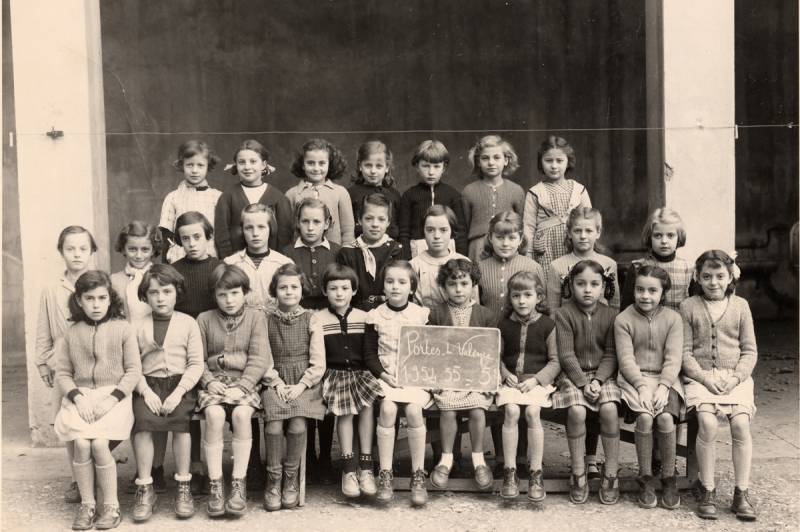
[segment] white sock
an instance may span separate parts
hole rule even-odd
[[[531,473],[542,469],[542,462],[544,446],[544,434],[543,427],[535,428],[527,428],[528,444],[528,460],[530,464]]]
[[[390,427],[383,427],[378,424],[376,431],[379,454],[380,470],[392,470],[393,452],[394,448],[395,432],[394,426]]]
[[[444,466],[451,470],[453,463],[453,453],[442,453],[441,459],[439,463],[439,465],[440,465]]]
[[[234,461],[233,466],[232,478],[240,479],[245,477],[246,475],[249,458],[252,445],[252,439],[242,439],[232,438],[232,448]]]
[[[150,477],[142,479],[138,478],[135,479],[135,484],[138,486],[145,485],[149,485],[153,483],[153,478],[151,477]]]
[[[186,482],[191,481],[192,477],[191,473],[187,475],[184,477],[180,475],[177,473],[175,473],[174,476],[175,481],[180,482]]]
[[[472,457],[472,459],[473,467],[477,468],[479,466],[486,466],[486,465],[483,453],[473,453],[475,452],[471,453]]]
[[[743,490],[748,490],[753,447],[750,435],[748,433],[746,441],[732,438],[732,455],[734,468],[735,486]]]
[[[519,440],[519,429],[517,424],[513,428],[509,428],[504,425],[502,427],[502,443],[504,456],[515,457]],[[515,462],[511,462],[510,467],[515,467]]]
[[[117,496],[117,469],[115,461],[112,456],[112,460],[104,466],[100,466],[95,463],[95,475],[96,481],[103,493],[103,505],[113,506],[118,508],[119,504]]]
[[[224,444],[223,440],[213,443],[209,443],[203,440],[203,444],[205,448],[207,469],[208,469],[208,475],[211,480],[217,480],[223,477],[222,466],[222,459]]]
[[[407,429],[409,448],[411,458],[412,472],[419,470],[424,468],[426,430],[426,426],[424,424],[419,427],[414,428],[410,427]]]
[[[715,482],[714,473],[716,462],[716,438],[710,442],[706,442],[698,436],[696,440],[696,449],[698,461],[698,468],[699,478],[703,486],[710,491],[715,488]]]

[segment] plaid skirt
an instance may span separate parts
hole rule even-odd
[[[486,410],[493,404],[495,394],[491,393],[447,390],[438,390],[432,393],[436,405],[441,410],[449,411],[456,410],[464,410],[478,408]]]
[[[259,388],[258,384],[254,390],[237,399],[230,398],[228,392],[221,394],[215,394],[201,389],[198,394],[198,400],[196,410],[198,413],[209,406],[216,405],[249,406],[259,411],[262,406],[258,392]],[[224,374],[216,376],[217,380],[231,388],[237,384],[239,380]]]
[[[572,406],[583,406],[590,410],[597,412],[602,404],[609,402],[621,403],[621,392],[613,377],[606,380],[601,386],[598,400],[594,403],[590,403],[580,388],[576,387],[572,381],[567,377],[566,373],[562,372],[556,380],[557,389],[552,396],[552,404],[554,409],[568,408]],[[584,371],[584,374],[589,381],[594,378],[596,371]]]
[[[327,414],[338,416],[357,414],[365,408],[371,406],[385,395],[377,379],[368,371],[363,370],[351,371],[347,370],[327,369],[324,375],[322,393],[323,400],[327,405]]]
[[[319,383],[314,386],[305,390],[296,398],[290,402],[286,402],[280,398],[274,388],[270,387],[266,387],[261,393],[261,401],[263,405],[265,421],[272,421],[283,420],[300,417],[322,420],[326,413],[326,408],[322,399],[322,384]]]

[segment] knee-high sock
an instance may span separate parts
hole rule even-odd
[[[117,469],[115,460],[113,458],[110,463],[104,466],[95,465],[95,473],[97,482],[103,493],[104,505],[109,506],[119,507],[117,495]]]
[[[658,431],[658,447],[662,462],[662,477],[672,477],[675,473],[676,441],[676,430],[674,427],[671,431],[667,432]]]
[[[503,425],[502,430],[502,438],[503,452],[505,457],[515,457],[519,440],[519,428],[517,424],[513,428],[509,428]],[[506,463],[506,467],[512,468],[515,467],[516,461],[510,461]]]
[[[287,453],[284,470],[295,471],[299,468],[301,457],[305,451],[306,443],[307,430],[299,432],[288,431],[286,435]]]
[[[605,456],[605,474],[610,478],[617,477],[619,468],[618,464],[620,437],[619,430],[615,433],[607,433],[601,431],[600,435]]]
[[[392,470],[392,464],[394,447],[395,433],[395,427],[383,427],[378,425],[376,430],[379,455],[380,470]]]
[[[635,441],[635,445],[639,467],[639,471],[640,475],[645,475],[652,476],[652,467],[653,435],[652,430],[650,431],[644,432],[634,428]]]
[[[81,503],[87,505],[96,505],[95,494],[95,470],[93,460],[90,458],[86,463],[78,463],[73,461],[72,467],[81,496]]]
[[[531,473],[542,469],[542,464],[544,445],[544,431],[542,426],[535,428],[527,428],[528,448],[528,460],[530,464]]]
[[[267,472],[276,475],[280,475],[282,471],[283,443],[283,434],[274,434],[267,432],[265,434],[266,458],[266,468]]]
[[[211,480],[217,480],[223,477],[222,468],[222,457],[224,444],[223,439],[215,443],[209,443],[203,439],[203,443],[205,450],[208,475]]]
[[[752,454],[752,439],[748,433],[747,439],[732,439],[732,455],[734,468],[735,482],[735,486],[743,490],[748,489],[751,464]]]
[[[568,447],[570,455],[572,474],[579,475],[585,473],[586,439],[586,432],[584,431],[576,435],[567,434]]]
[[[707,490],[713,490],[715,487],[714,473],[716,464],[716,438],[710,442],[706,442],[698,436],[696,440],[696,447],[698,463],[699,477],[702,484]]]
[[[235,478],[240,479],[245,477],[247,473],[248,461],[253,442],[253,439],[241,439],[233,438],[232,442],[233,462],[233,468],[232,477]]]
[[[408,437],[409,449],[411,457],[412,472],[424,468],[426,429],[424,424],[419,427],[407,429]]]

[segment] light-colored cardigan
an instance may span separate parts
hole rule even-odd
[[[68,321],[70,314],[68,303],[69,298],[74,291],[74,285],[67,280],[65,271],[56,282],[52,282],[43,289],[41,294],[36,334],[35,355],[35,363],[42,378],[55,372],[58,361],[55,355],[55,344],[63,335],[65,331],[70,325]]]
[[[670,389],[678,377],[681,368],[683,339],[683,323],[681,317],[677,312],[662,306],[658,307],[652,317],[648,317],[641,313],[634,304],[618,315],[614,325],[616,348],[620,374],[635,388],[645,384],[642,372],[661,374],[658,382]]]
[[[149,388],[144,377],[149,376],[162,378],[183,375],[178,385],[186,393],[196,385],[204,371],[203,348],[199,326],[195,320],[186,314],[174,312],[170,320],[163,343],[160,347],[154,340],[154,328],[152,314],[133,321],[132,326],[136,334],[142,365],[142,377],[136,387],[136,391],[141,394]]]
[[[708,372],[713,368],[732,370],[741,383],[750,376],[756,364],[758,356],[752,316],[747,301],[735,295],[730,295],[727,308],[717,322],[713,323],[702,296],[693,296],[683,301],[679,310],[683,320],[684,337],[682,370],[686,376],[700,383],[704,383]]]

